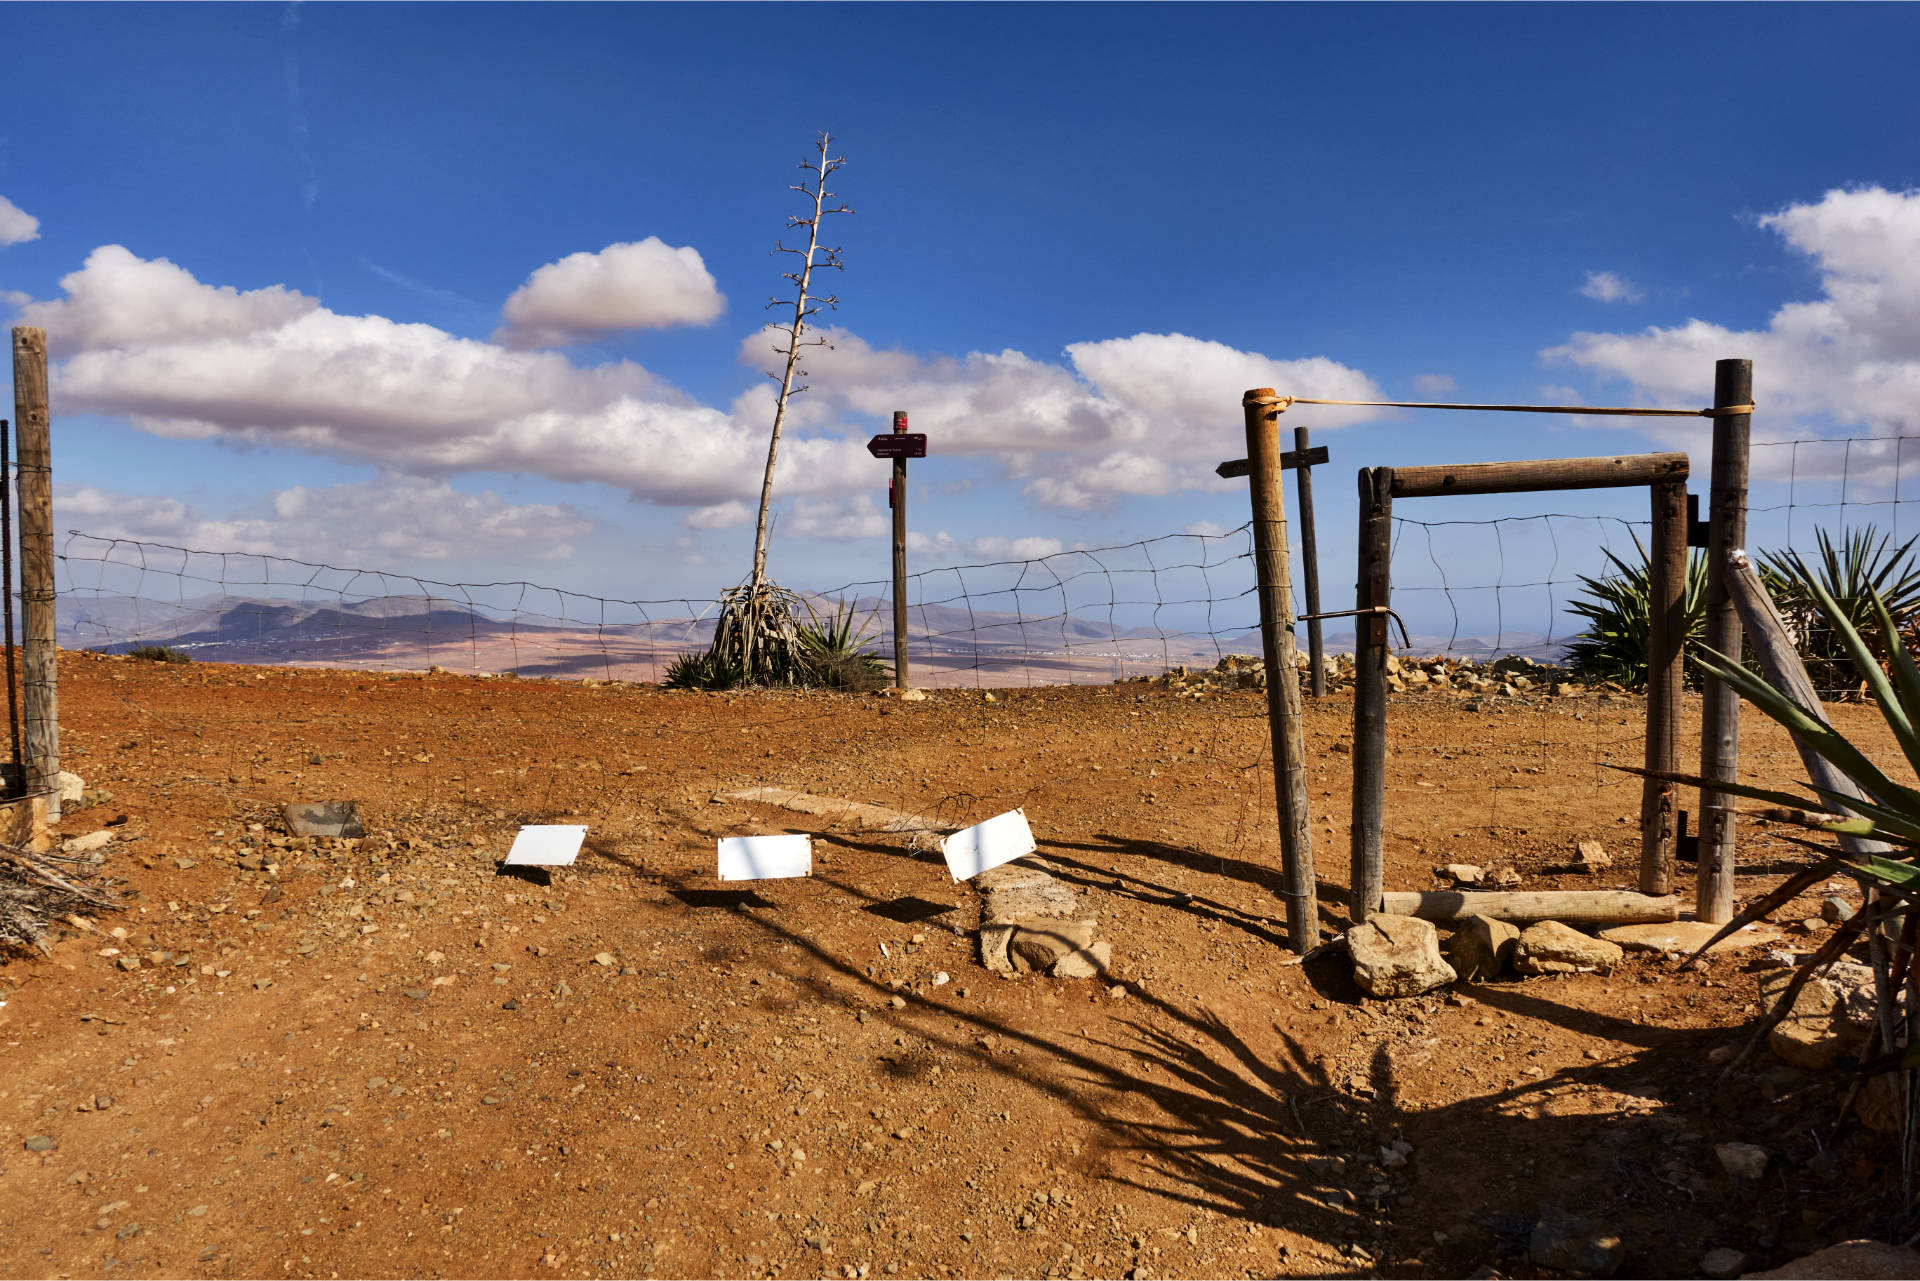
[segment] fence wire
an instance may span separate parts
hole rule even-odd
[[[483,670],[535,676],[659,682],[675,657],[710,645],[718,601],[698,598],[619,599],[515,581],[463,583],[258,554],[204,550],[71,531],[57,559],[62,644],[116,653],[159,646],[211,661],[381,670]],[[1249,524],[1220,534],[1185,533],[1028,559],[923,570],[907,578],[908,634],[914,684],[938,687],[1105,683],[1260,650]],[[802,591],[803,598],[824,616],[846,607],[863,622],[871,649],[885,656],[892,646],[891,582],[868,580]]]

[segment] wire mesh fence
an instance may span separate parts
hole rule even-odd
[[[658,682],[677,655],[706,648],[713,636],[715,599],[618,599],[523,582],[444,582],[415,575],[75,533],[68,533],[58,558],[61,640],[66,646],[116,652],[159,646],[210,661],[391,670],[484,670],[538,676]],[[1032,559],[928,569],[907,578],[908,634],[915,683],[937,687],[1104,683],[1260,649],[1249,526],[1221,533],[1185,533]],[[802,591],[808,606],[826,615],[846,608],[862,622],[872,650],[891,649],[890,582],[874,579]]]

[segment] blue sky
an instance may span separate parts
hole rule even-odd
[[[746,573],[772,386],[755,362],[797,163],[823,128],[849,162],[834,186],[858,212],[828,225],[845,254],[837,344],[796,404],[772,567],[799,587],[885,575],[884,470],[856,448],[897,406],[933,439],[911,494],[917,567],[1241,524],[1245,491],[1207,476],[1214,461],[1239,454],[1239,392],[1256,382],[1318,396],[1706,404],[1715,356],[1755,357],[1760,437],[1920,433],[1920,103],[1910,91],[1920,12],[1908,6],[309,6],[6,6],[0,37],[13,50],[0,145],[0,309],[49,328],[57,357],[55,467],[63,528],[464,578],[522,577],[615,596],[707,595]],[[1319,486],[1330,607],[1351,583],[1352,469],[1361,465],[1587,454],[1702,444],[1700,426],[1293,409],[1334,453]],[[1640,515],[1638,496],[1599,494],[1466,505],[1429,518],[1554,510]],[[1867,450],[1849,484],[1891,484],[1891,463]],[[502,311],[515,296],[561,331],[511,323]],[[1479,573],[1486,553],[1464,540],[1442,557]]]

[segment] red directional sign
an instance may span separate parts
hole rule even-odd
[[[880,459],[907,458],[924,458],[927,453],[927,435],[923,433],[894,432],[873,436],[866,445],[867,451],[874,457]]]

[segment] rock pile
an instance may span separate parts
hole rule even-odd
[[[1537,698],[1574,698],[1596,693],[1603,697],[1626,693],[1622,687],[1609,682],[1591,686],[1577,681],[1570,669],[1514,655],[1483,662],[1440,655],[1405,659],[1389,655],[1387,660],[1388,690],[1395,693],[1447,692],[1457,697],[1495,697],[1524,702]],[[1257,656],[1229,654],[1210,668],[1175,667],[1158,677],[1135,677],[1132,683],[1146,683],[1172,690],[1184,697],[1198,698],[1210,693],[1265,689],[1267,680],[1264,660]],[[1351,689],[1354,679],[1354,655],[1344,652],[1327,656],[1327,682],[1330,690]],[[1310,662],[1305,651],[1295,651],[1295,667],[1304,673]]]
[[[1094,978],[1111,968],[1111,945],[1096,938],[1097,918],[1078,916],[1080,905],[1077,893],[1040,868],[1013,863],[990,869],[974,879],[984,893],[979,939],[981,962],[990,971],[1005,974],[1045,973],[1057,978]]]
[[[1542,921],[1524,928],[1480,914],[1461,921],[1447,944],[1444,959],[1436,926],[1416,918],[1391,914],[1373,914],[1366,923],[1347,932],[1347,941],[1357,984],[1371,995],[1385,998],[1419,995],[1457,980],[1484,982],[1511,972],[1522,977],[1611,970],[1625,956],[1622,948],[1613,942],[1588,935],[1556,921]]]

